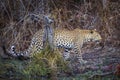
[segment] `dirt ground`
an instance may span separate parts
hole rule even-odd
[[[76,58],[75,54],[70,53],[72,54],[70,54],[71,58],[70,65],[73,71],[73,75],[80,74],[82,74],[90,71],[95,72],[96,72],[96,73],[91,76],[92,77],[96,76],[96,75],[104,77],[104,76],[111,75],[115,75],[117,71],[118,73],[120,70],[119,68],[118,70],[118,68],[120,64],[120,47],[118,46],[112,46],[109,44],[107,45],[106,45],[103,47],[98,46],[96,47],[87,46],[89,47],[83,47],[82,52],[84,53],[83,55],[83,59],[87,61],[87,63],[85,64],[80,64]],[[98,71],[100,71],[100,73],[98,72],[97,74],[97,70]]]

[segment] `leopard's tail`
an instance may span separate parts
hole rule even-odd
[[[16,52],[15,46],[11,46],[10,50],[8,52],[7,50],[4,45],[3,47],[4,53],[9,56],[15,58],[23,60],[25,59],[29,59],[30,58],[29,55],[26,54],[26,51],[20,52]]]

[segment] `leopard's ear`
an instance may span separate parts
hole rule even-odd
[[[94,31],[97,31],[95,28]]]

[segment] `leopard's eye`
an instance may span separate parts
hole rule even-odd
[[[93,31],[91,29],[90,33],[93,34]]]

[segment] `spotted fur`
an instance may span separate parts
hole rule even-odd
[[[55,30],[54,32],[54,36],[53,43],[56,48],[59,47],[65,48],[69,48],[74,50],[78,53],[79,53],[81,60],[83,60],[82,57],[81,49],[84,43],[90,41],[98,41],[102,39],[99,33],[95,30],[86,30],[76,29],[69,31],[71,30],[61,29],[59,30]],[[26,51],[22,52],[18,52],[21,54],[16,54],[15,50],[14,49],[12,53],[14,54],[13,55],[17,56],[15,55],[21,55],[30,57],[31,56],[35,53],[36,53],[40,52],[43,48],[43,30],[38,30],[40,31],[36,32],[32,39],[31,43],[29,47]]]

